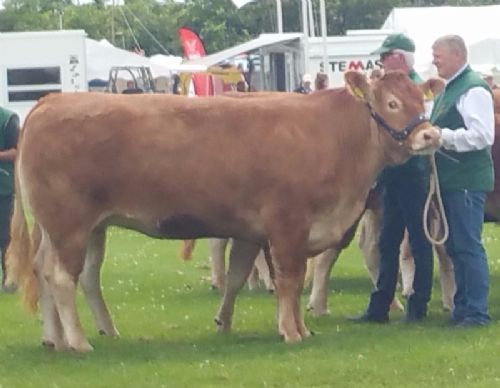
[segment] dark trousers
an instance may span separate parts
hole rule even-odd
[[[398,182],[386,183],[383,194],[383,216],[379,243],[380,261],[380,270],[376,288],[371,295],[367,313],[375,317],[386,318],[390,309],[390,305],[394,297],[398,278],[400,246],[404,235],[405,228],[408,228],[410,246],[415,262],[415,276],[413,284],[414,294],[409,298],[407,308],[407,315],[413,318],[421,318],[427,315],[427,305],[431,296],[433,270],[432,247],[425,236],[422,219],[427,191],[427,186],[423,181],[407,182]]]
[[[12,213],[13,205],[13,195],[0,195],[0,249],[1,255],[2,277],[2,284],[4,284],[5,277],[5,255],[8,244],[10,240],[10,221]]]

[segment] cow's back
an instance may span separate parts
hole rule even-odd
[[[314,197],[314,189],[337,174],[334,167],[340,155],[336,150],[336,135],[323,121],[328,119],[328,107],[300,96],[290,95],[256,99],[232,99],[228,98],[194,99],[164,95],[147,95],[125,96],[88,93],[50,96],[39,103],[26,122],[20,155],[21,173],[35,215],[40,222],[63,231],[72,228],[74,222],[85,220],[90,225],[96,225],[108,217],[117,215],[136,220],[154,233],[161,220],[176,217],[178,223],[196,224],[203,236],[215,225],[203,225],[204,220],[219,219],[217,234],[235,234],[262,233],[262,225],[259,218],[265,202],[286,200],[294,187],[300,187],[301,195],[308,198]],[[343,129],[337,124],[335,130],[341,133]],[[57,217],[65,212],[72,217]],[[194,213],[198,219],[185,218]],[[332,111],[342,107],[330,107]],[[308,116],[302,113],[308,108]]]

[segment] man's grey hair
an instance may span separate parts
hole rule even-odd
[[[399,49],[394,49],[393,52],[396,53],[401,54],[404,58],[404,60],[407,66],[411,69],[414,67],[415,62],[414,53],[407,51]]]
[[[447,35],[441,37],[436,40],[432,46],[432,48],[439,47],[437,46],[442,46],[446,47],[451,51],[457,54],[462,57],[464,61],[467,61],[468,51],[465,42],[461,36],[457,35]]]

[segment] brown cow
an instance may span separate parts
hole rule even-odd
[[[303,283],[306,257],[337,245],[362,212],[370,186],[378,172],[388,164],[402,163],[412,154],[433,152],[440,144],[439,131],[423,119],[424,107],[423,93],[436,84],[431,80],[417,88],[403,73],[389,73],[371,87],[362,74],[350,71],[346,76],[347,87],[304,96],[291,94],[250,99],[215,98],[195,99],[164,95],[139,95],[73,94],[51,95],[41,100],[27,118],[19,148],[16,175],[17,185],[12,240],[7,259],[12,278],[28,289],[36,284],[35,273],[40,284],[44,342],[58,349],[70,348],[80,351],[92,350],[82,330],[75,304],[76,285],[89,257],[101,249],[105,228],[111,224],[123,225],[160,238],[235,237],[230,259],[228,279],[218,318],[224,331],[230,328],[234,300],[249,272],[260,246],[269,240],[276,274],[276,293],[278,301],[278,329],[287,343],[298,341],[310,335],[300,314],[299,299]],[[35,225],[40,233],[39,244],[31,244],[24,215],[23,199],[32,210]]]

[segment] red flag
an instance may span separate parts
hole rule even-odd
[[[185,57],[190,60],[205,56],[205,50],[202,42],[198,35],[190,29],[185,27],[178,28],[178,33]],[[201,96],[213,95],[212,81],[211,76],[203,74],[193,74],[193,81],[194,89],[196,95]]]

